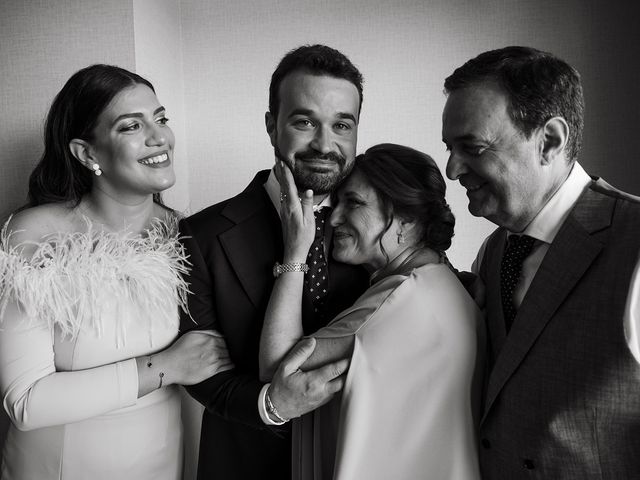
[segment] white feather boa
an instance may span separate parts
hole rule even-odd
[[[136,309],[135,321],[147,321],[150,335],[155,326],[177,326],[178,306],[187,311],[188,285],[181,275],[188,272],[189,263],[183,247],[178,238],[177,218],[168,222],[156,221],[142,237],[107,232],[93,226],[87,219],[88,232],[50,234],[43,242],[29,244],[37,248],[31,259],[27,259],[19,253],[25,244],[9,247],[8,220],[0,233],[0,320],[2,319],[8,302],[15,301],[31,321],[42,321],[59,328],[63,336],[75,337],[81,329],[91,329],[100,337],[103,331],[101,310],[104,305],[126,303]],[[108,316],[108,321],[116,322],[119,341],[126,341],[127,319],[132,316]]]

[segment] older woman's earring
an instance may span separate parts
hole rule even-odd
[[[397,234],[397,242],[399,245],[405,243],[405,236],[403,232],[402,231],[398,231]]]
[[[93,163],[92,166],[95,176],[99,176],[103,173],[102,172],[98,163]]]

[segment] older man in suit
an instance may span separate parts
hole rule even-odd
[[[577,160],[581,142],[584,103],[580,78],[575,69],[551,54],[524,47],[509,47],[481,54],[456,70],[444,83],[448,97],[443,115],[443,139],[450,152],[446,174],[467,189],[470,212],[498,224],[497,230],[486,240],[475,263],[486,288],[486,307],[490,346],[490,361],[481,431],[480,463],[484,479],[628,479],[640,476],[640,266],[640,199],[614,189],[602,180],[589,177]]]
[[[308,345],[293,352],[283,363],[270,384],[260,383],[258,376],[258,357],[261,328],[275,275],[307,268],[306,264],[282,264],[283,245],[280,217],[280,187],[272,169],[260,172],[242,193],[183,220],[180,226],[193,266],[190,277],[191,291],[189,309],[199,328],[215,328],[224,335],[235,369],[218,374],[189,390],[206,408],[203,418],[198,473],[199,480],[252,479],[285,479],[291,476],[291,440],[287,420],[305,413],[328,401],[341,386],[341,375],[346,369],[346,360],[308,373],[297,370],[314,348]],[[318,230],[316,254],[308,261],[317,277],[312,283],[309,273],[302,306],[304,331],[311,334],[336,314],[353,303],[367,286],[365,270],[333,261],[331,257],[331,233],[328,218],[331,202],[330,193],[349,172],[354,161],[360,108],[362,103],[362,75],[342,53],[320,44],[294,49],[282,59],[272,76],[268,111],[265,116],[266,128],[277,159],[282,160],[292,171],[299,190],[313,189]],[[194,328],[191,318],[183,318],[183,331]]]

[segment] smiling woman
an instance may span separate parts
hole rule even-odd
[[[300,367],[304,372],[348,357],[351,361],[341,394],[310,414],[293,420],[293,478],[300,480],[403,479],[429,478],[479,480],[473,418],[478,409],[484,345],[482,315],[451,269],[443,253],[450,247],[455,220],[445,200],[445,182],[433,159],[425,154],[401,145],[383,144],[372,147],[356,158],[352,172],[337,189],[330,221],[333,228],[332,257],[344,263],[366,266],[371,275],[371,287],[327,325],[311,335],[315,340],[314,352]],[[260,338],[260,374],[268,381],[284,357],[302,337],[301,304],[305,272],[304,268],[283,271],[275,281]],[[279,161],[277,171],[283,194],[282,211],[285,262],[306,267],[305,260],[314,236],[315,224],[310,190],[299,201],[293,173]]]
[[[231,368],[223,339],[211,332],[188,333],[177,340],[179,307],[185,307],[188,288],[182,277],[189,266],[178,236],[176,214],[161,204],[159,193],[174,184],[173,159],[174,137],[152,85],[141,76],[114,66],[93,65],[72,75],[52,104],[45,128],[45,152],[30,178],[29,204],[6,223],[0,239],[0,389],[6,410],[12,422],[4,448],[0,472],[1,480],[55,478],[60,480],[125,478],[176,480],[182,476],[182,431],[177,384],[195,384],[222,370]]]
[[[174,141],[173,133],[167,124],[168,119],[165,115],[165,108],[160,105],[154,92],[148,85],[136,84],[118,94],[105,109],[96,125],[90,140],[76,139],[71,140],[70,147],[73,154],[84,167],[93,169],[96,163],[104,174],[94,180],[95,187],[106,194],[115,197],[128,204],[137,204],[140,199],[167,189],[175,183],[175,176],[172,164]]]

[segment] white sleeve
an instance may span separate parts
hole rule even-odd
[[[262,388],[259,394],[258,401],[258,408],[259,414],[263,422],[267,425],[283,425],[286,423],[285,421],[279,422],[272,420],[269,415],[267,411],[266,400],[266,394],[269,387],[271,383],[266,383]]]
[[[80,371],[66,372],[56,372],[54,360],[53,332],[46,322],[31,322],[27,319],[14,302],[9,302],[0,320],[0,391],[5,409],[15,426],[22,431],[79,421],[136,403],[138,392],[138,379],[136,361],[132,359]]]
[[[633,272],[631,279],[624,316],[624,328],[627,344],[638,363],[640,363],[640,257]]]

